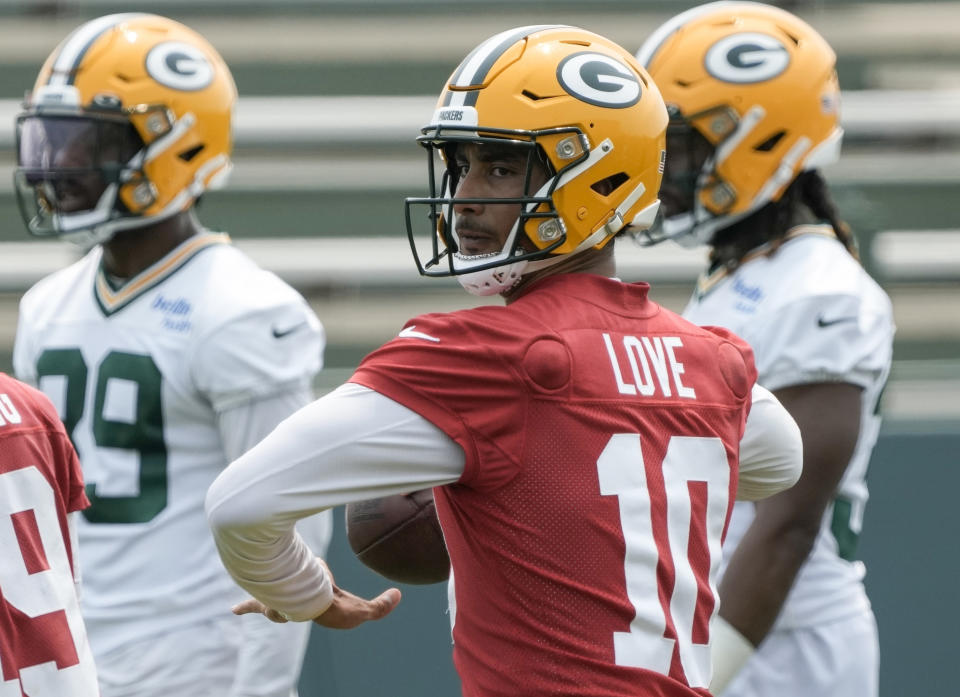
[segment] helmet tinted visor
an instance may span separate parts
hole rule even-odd
[[[108,187],[130,178],[128,162],[143,146],[135,130],[126,120],[110,120],[80,116],[54,116],[24,115],[17,120],[17,147],[18,167],[15,174],[15,185],[22,213],[31,231],[37,234],[57,234],[60,216],[82,214],[103,206],[103,196]]]

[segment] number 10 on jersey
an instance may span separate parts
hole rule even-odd
[[[645,466],[639,434],[614,434],[608,442],[597,462],[601,494],[618,497],[625,551],[625,574],[627,595],[636,612],[628,632],[614,632],[615,663],[670,674],[675,646],[684,676],[672,675],[693,687],[707,687],[710,677],[709,622],[716,609],[717,590],[712,580],[720,561],[720,544],[729,504],[730,470],[723,442],[718,438],[672,436],[659,469]]]

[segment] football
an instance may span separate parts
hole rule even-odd
[[[442,582],[449,578],[450,564],[431,489],[419,491],[349,504],[345,508],[345,522],[348,541],[357,558],[366,566],[386,578],[396,582],[421,585]]]

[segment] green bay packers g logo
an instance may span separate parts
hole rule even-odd
[[[725,82],[742,84],[762,82],[773,78],[782,73],[789,65],[790,57],[786,47],[774,37],[764,34],[752,32],[732,34],[716,42],[707,52],[705,58],[705,67],[710,75]]]
[[[146,58],[146,69],[149,75],[160,84],[170,88],[185,91],[195,91],[207,87],[213,80],[214,70],[208,58],[196,47],[184,42],[164,42],[152,47]]]
[[[582,52],[568,56],[561,61],[557,68],[557,79],[564,90],[577,99],[596,106],[614,108],[624,108],[637,104],[641,95],[641,87],[638,77],[628,66],[609,56],[593,52]]]

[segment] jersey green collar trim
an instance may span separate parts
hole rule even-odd
[[[216,245],[232,243],[227,233],[205,233],[189,238],[152,265],[119,287],[115,289],[106,276],[101,262],[96,274],[94,289],[95,300],[106,317],[117,312],[154,287],[168,278],[204,249]]]

